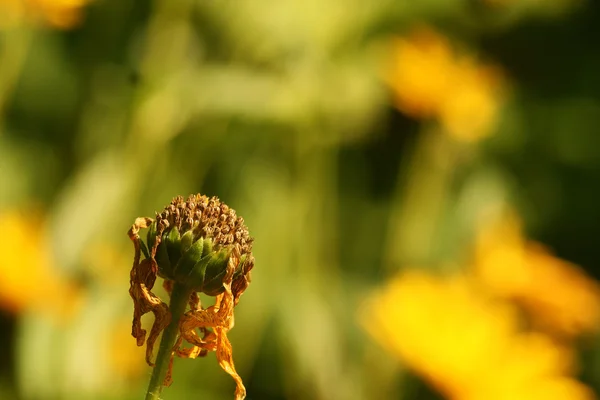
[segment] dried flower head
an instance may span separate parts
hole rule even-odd
[[[170,363],[164,382],[165,387],[171,384],[172,355],[189,358],[204,356],[210,351],[216,351],[220,366],[236,380],[236,399],[244,399],[245,389],[233,365],[231,345],[225,333],[234,326],[233,309],[250,282],[250,272],[254,265],[254,259],[251,252],[253,240],[250,236],[242,218],[232,209],[215,197],[210,198],[199,194],[190,196],[186,201],[179,195],[153,220],[149,218],[138,218],[128,233],[135,246],[135,255],[130,277],[130,294],[134,302],[134,312],[132,334],[136,339],[138,346],[143,346],[147,332],[141,328],[141,316],[152,311],[155,320],[147,339],[146,362],[153,367],[152,356],[154,344],[160,333],[172,323],[177,323],[178,336],[172,349]],[[174,302],[173,290],[184,291],[189,310],[182,315],[174,315],[173,304],[169,306],[151,291],[154,285],[157,275],[164,279],[164,286]],[[201,306],[197,292],[216,297],[215,305],[206,308]],[[139,230],[148,228],[146,244],[140,239]],[[180,348],[184,339],[194,347],[188,349]],[[145,258],[140,261],[142,252]]]

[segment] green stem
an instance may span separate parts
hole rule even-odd
[[[161,340],[159,350],[145,399],[148,400],[158,400],[163,387],[163,383],[167,373],[169,365],[173,347],[178,337],[179,323],[181,317],[184,313],[191,293],[191,290],[177,283],[174,283],[171,294],[171,299],[169,309],[171,316],[171,321],[164,331]]]

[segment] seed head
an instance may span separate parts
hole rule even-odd
[[[191,195],[186,202],[182,196],[175,197],[161,213],[156,215],[156,219],[150,226],[147,236],[149,255],[157,261],[159,277],[178,282],[214,297],[224,291],[223,280],[230,262],[234,267],[232,287],[236,304],[241,294],[248,285],[249,273],[255,263],[251,253],[253,240],[250,235],[242,217],[237,216],[235,210],[223,203],[216,197],[209,198],[203,195]]]

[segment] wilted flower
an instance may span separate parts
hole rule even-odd
[[[209,198],[200,194],[190,196],[186,202],[181,196],[176,198],[153,220],[149,218],[138,218],[129,233],[136,250],[131,274],[130,294],[134,301],[134,315],[132,333],[140,346],[144,344],[147,332],[141,328],[141,316],[149,311],[154,313],[155,321],[147,340],[146,360],[151,366],[153,346],[160,333],[168,326],[176,325],[178,335],[170,352],[171,364],[173,354],[183,357],[193,358],[206,355],[208,351],[215,351],[221,367],[236,380],[236,399],[245,398],[245,388],[233,365],[231,345],[225,333],[234,326],[233,309],[250,282],[250,271],[254,265],[254,259],[251,252],[253,240],[250,236],[242,218],[237,216],[235,211],[215,197]],[[151,291],[157,275],[163,278],[165,288],[171,297],[171,305],[167,305]],[[198,291],[217,298],[215,304],[207,308],[201,308]],[[149,228],[146,243],[141,240],[138,234],[141,228]],[[169,365],[164,384],[168,386],[171,382],[171,365]],[[194,345],[191,349],[180,349],[183,339]],[[191,309],[183,315],[187,303]],[[176,309],[178,302],[182,304],[181,309]],[[202,333],[202,338],[197,334],[196,328]],[[146,259],[140,261],[142,252]]]

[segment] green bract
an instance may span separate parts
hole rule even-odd
[[[174,281],[194,290],[212,296],[216,296],[224,291],[223,281],[227,273],[230,262],[234,270],[233,287],[237,279],[247,279],[246,275],[252,267],[251,246],[252,241],[241,217],[237,217],[235,211],[215,198],[197,195],[191,197],[186,201],[179,197],[173,200],[149,227],[145,244],[141,242],[141,249],[147,258],[153,258],[156,262],[158,275],[165,279]]]

